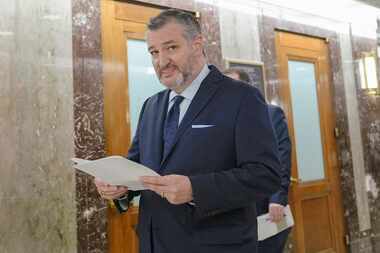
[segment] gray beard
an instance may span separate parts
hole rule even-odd
[[[176,82],[176,87],[180,87],[185,85],[185,82],[191,77],[191,73],[190,71],[186,73],[182,73],[181,71],[181,75],[179,75],[175,82]]]
[[[184,79],[185,79],[183,74],[181,72],[181,76],[180,74],[176,80],[175,79],[176,87],[179,87],[184,84]]]

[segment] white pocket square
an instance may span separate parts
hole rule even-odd
[[[213,127],[216,125],[192,125],[192,128],[208,128]]]

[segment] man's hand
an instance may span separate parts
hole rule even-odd
[[[108,200],[112,200],[120,197],[128,192],[128,188],[123,186],[113,186],[106,183],[96,178],[95,178],[94,182],[96,186],[97,190],[101,197]]]
[[[277,223],[283,218],[285,214],[284,213],[284,206],[283,206],[279,204],[274,203],[270,203],[269,206],[269,216],[271,221]]]
[[[193,199],[192,194],[192,188],[190,180],[187,176],[177,175],[168,175],[164,176],[144,176],[140,178],[141,181],[148,189],[153,191],[160,195],[161,197],[166,198],[169,203],[178,205],[190,202]]]

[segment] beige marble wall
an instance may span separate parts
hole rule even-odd
[[[0,201],[0,252],[5,253],[45,252],[68,253],[76,252],[76,217],[74,175],[68,159],[73,156],[73,118],[71,8],[71,1],[49,0],[16,0],[10,1],[0,0]]]
[[[240,12],[221,7],[219,10],[220,15],[219,16],[222,51],[223,58],[226,58],[261,62],[258,17],[257,13],[250,13]]]

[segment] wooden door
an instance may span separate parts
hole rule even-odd
[[[102,43],[104,83],[104,117],[105,127],[106,149],[107,155],[125,155],[128,151],[136,123],[136,116],[139,112],[135,112],[130,108],[134,107],[139,110],[140,105],[144,99],[157,92],[155,87],[157,80],[152,79],[148,83],[146,87],[144,82],[139,86],[143,86],[137,94],[131,91],[130,70],[137,64],[128,65],[132,61],[144,59],[150,61],[147,49],[144,45],[146,26],[150,18],[157,15],[161,10],[150,6],[107,0],[101,0],[101,7],[102,37]],[[120,215],[110,202],[108,217],[108,230],[109,252],[114,253],[138,253],[138,239],[135,230],[137,224],[138,208],[136,207],[131,208],[127,213]],[[154,78],[154,70],[150,67],[145,67],[144,71]],[[130,49],[132,44],[136,44],[138,48]],[[132,100],[141,97],[138,101]],[[157,89],[161,89],[158,83]],[[143,50],[139,55],[139,50]]]
[[[321,253],[332,252],[339,253],[346,252],[344,242],[344,231],[342,205],[340,187],[339,169],[334,131],[335,127],[335,120],[332,99],[332,91],[327,40],[282,32],[276,32],[276,39],[277,61],[279,68],[280,92],[280,99],[288,120],[289,128],[293,147],[292,158],[292,182],[290,190],[290,201],[295,219],[295,226],[293,230],[293,240],[295,244],[295,253]]]

